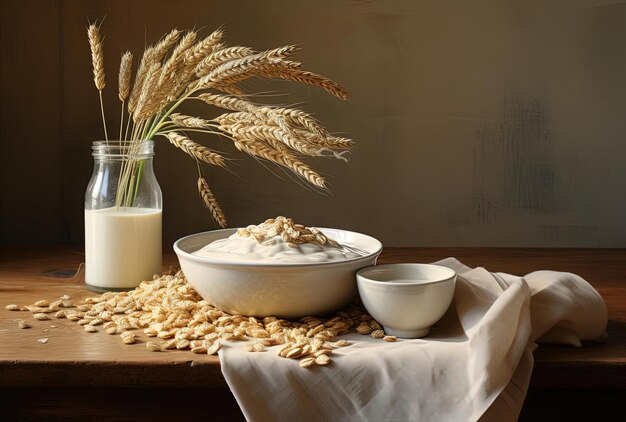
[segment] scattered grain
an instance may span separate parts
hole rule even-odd
[[[315,364],[319,365],[320,366],[324,366],[329,364],[331,360],[329,356],[325,354],[318,356],[315,359]]]
[[[375,339],[380,339],[384,337],[385,335],[384,331],[382,330],[375,330],[371,332],[371,337]]]
[[[147,342],[146,344],[146,348],[151,351],[158,352],[163,351],[163,349],[160,343],[158,342]]]
[[[303,368],[307,368],[311,367],[315,365],[315,358],[311,358],[305,358],[301,360],[300,359],[299,366]]]

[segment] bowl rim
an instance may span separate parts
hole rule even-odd
[[[205,264],[228,266],[267,268],[283,268],[306,267],[320,267],[339,266],[364,260],[368,260],[375,256],[378,256],[383,251],[383,245],[379,240],[369,235],[363,233],[340,229],[324,227],[318,227],[320,231],[328,230],[332,230],[340,232],[355,234],[367,237],[375,242],[377,246],[375,251],[366,255],[340,261],[307,263],[263,263],[244,261],[229,261],[213,259],[194,255],[181,249],[179,244],[191,238],[209,234],[209,233],[228,232],[233,233],[239,228],[231,228],[212,230],[193,234],[185,236],[177,240],[173,245],[173,249],[179,258],[182,256],[186,259]]]
[[[456,279],[457,275],[456,271],[448,267],[436,264],[418,263],[392,263],[390,264],[373,265],[360,269],[356,274],[357,282],[364,282],[379,286],[383,285],[388,286],[404,286],[411,287],[429,285],[441,283]],[[444,278],[439,278],[427,281],[411,282],[412,281],[400,282],[380,281],[371,279],[362,274],[377,269],[383,269],[397,267],[418,267],[416,266],[423,267],[425,266],[430,267],[434,267],[449,272],[449,275]]]

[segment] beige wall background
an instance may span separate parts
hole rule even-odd
[[[338,227],[374,234],[387,246],[517,246],[626,247],[626,21],[626,2],[593,0],[361,1],[336,0],[300,1],[2,1],[0,13],[0,143],[0,241],[2,245],[81,244],[83,237],[83,194],[92,169],[90,141],[101,137],[97,92],[93,87],[85,29],[88,20],[104,17],[106,71],[109,78],[106,106],[110,122],[119,121],[115,82],[121,50],[130,49],[137,54],[172,28],[199,28],[206,34],[224,24],[229,44],[249,45],[259,50],[298,42],[304,47],[299,57],[309,69],[328,75],[348,87],[353,97],[346,104],[317,89],[284,82],[251,84],[252,91],[274,90],[288,95],[267,98],[274,103],[299,104],[317,116],[331,131],[352,137],[358,142],[349,164],[327,160],[310,162],[328,177],[333,191],[325,195],[306,191],[287,178],[278,178],[219,139],[195,138],[237,157],[236,176],[215,168],[206,172],[232,226],[247,225],[281,213],[309,225]],[[184,235],[215,228],[197,195],[194,163],[161,139],[157,145],[156,170],[164,195],[164,239],[167,244]],[[214,115],[215,110],[197,105],[185,108],[186,113]]]

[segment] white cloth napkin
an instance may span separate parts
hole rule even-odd
[[[435,421],[516,420],[522,407],[533,366],[532,351],[537,341],[581,346],[581,340],[595,340],[604,335],[607,321],[606,306],[597,291],[579,276],[570,273],[539,271],[520,277],[502,273],[491,273],[483,268],[471,269],[451,257],[437,263],[457,270],[458,276],[454,300],[447,313],[426,338],[389,343],[356,334],[344,335],[353,345],[335,350],[331,365],[307,370],[300,368],[297,361],[278,357],[272,348],[266,353],[246,353],[241,344],[232,343],[220,351],[222,371],[247,420],[254,421]]]

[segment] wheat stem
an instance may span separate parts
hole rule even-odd
[[[103,103],[102,92],[100,89],[99,91],[100,107],[101,109],[103,125],[105,137],[105,139],[108,146],[108,135],[107,131],[105,115]]]
[[[124,108],[125,104],[123,100],[121,103],[121,111],[120,122],[119,139],[119,143],[122,144],[122,137],[124,118]]]

